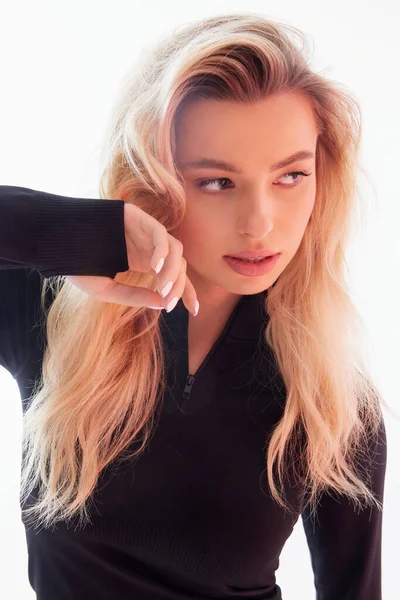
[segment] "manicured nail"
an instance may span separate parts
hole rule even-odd
[[[166,297],[171,290],[173,285],[173,282],[171,281],[169,281],[164,287],[161,291],[160,293],[163,298]]]
[[[161,258],[157,264],[154,268],[155,272],[158,273],[159,273],[164,263],[164,258]]]
[[[178,297],[173,297],[170,301],[166,307],[166,312],[168,313],[172,311],[175,307],[179,299]]]
[[[195,316],[197,316],[199,309],[199,303],[196,299],[195,308],[193,314]]]
[[[148,308],[161,310],[165,308],[162,306],[148,306]]]

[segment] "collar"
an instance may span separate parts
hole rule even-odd
[[[219,337],[215,342],[195,375],[196,402],[194,407],[192,400],[186,399],[185,410],[195,411],[210,402],[216,392],[215,385],[231,390],[236,394],[242,390],[249,394],[254,392],[256,396],[266,388],[276,394],[277,407],[280,411],[285,401],[285,389],[281,380],[274,354],[266,343],[264,334],[269,318],[265,308],[267,290],[256,294],[242,296],[230,315]],[[176,402],[182,402],[188,381],[188,326],[189,314],[181,298],[173,311],[160,315],[160,330],[163,338],[167,369],[167,383],[174,392],[174,401],[170,401],[170,411],[176,412]],[[248,387],[255,386],[256,392]]]
[[[265,309],[265,302],[268,289],[257,294],[247,295],[243,295],[239,300],[229,317],[217,341],[226,338],[233,340],[258,340],[261,332],[265,327],[268,321],[268,314]],[[162,332],[168,347],[172,350],[176,350],[187,349],[188,337],[188,326],[189,314],[181,298],[174,309],[169,313],[163,312],[160,318]]]

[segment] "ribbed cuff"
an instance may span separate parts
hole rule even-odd
[[[113,277],[119,272],[123,272],[129,269],[124,225],[124,201],[112,199],[86,199],[62,196],[35,190],[32,200],[34,220],[34,261],[37,269],[45,277],[60,275],[99,275]]]

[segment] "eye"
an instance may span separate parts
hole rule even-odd
[[[227,178],[217,178],[213,179],[208,179],[200,181],[197,185],[201,188],[207,188],[210,184],[214,184],[214,186],[215,186],[215,182],[222,182],[231,181]],[[212,194],[217,192],[222,190],[215,189],[215,187],[214,187],[214,191],[208,192]]]
[[[288,185],[283,183],[283,187],[289,187],[291,188],[297,185],[302,181],[304,177],[307,177],[311,175],[311,173],[305,173],[302,171],[293,171],[295,172],[290,172],[283,175],[280,177],[285,177],[289,176],[291,177],[295,176],[299,176],[297,180],[293,183]]]
[[[200,188],[210,190],[206,193],[212,194],[216,194],[227,189],[226,187],[218,188],[220,182],[230,182],[230,179],[226,178],[216,178],[212,179],[208,179],[199,181],[196,185]],[[292,188],[300,184],[303,179],[303,177],[307,177],[311,175],[311,173],[306,173],[302,171],[292,171],[294,172],[289,172],[281,176],[279,179],[287,177],[293,177],[298,176],[298,179],[294,182],[290,184],[277,184],[284,188]],[[212,192],[210,186],[210,185],[215,187]]]

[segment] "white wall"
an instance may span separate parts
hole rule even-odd
[[[93,197],[96,173],[96,146],[100,141],[111,103],[120,80],[143,45],[173,25],[215,13],[250,10],[293,25],[306,32],[314,42],[314,67],[352,89],[362,105],[364,134],[362,159],[371,180],[363,185],[366,227],[356,239],[348,260],[352,275],[354,298],[370,332],[373,376],[387,400],[397,411],[400,407],[397,381],[400,333],[399,301],[400,237],[399,149],[400,121],[398,108],[400,87],[398,61],[400,48],[394,0],[382,0],[376,4],[354,1],[321,2],[317,0],[267,2],[251,0],[203,0],[196,5],[178,0],[114,1],[74,0],[63,2],[17,1],[2,3],[0,47],[0,184],[23,186],[58,194]],[[8,372],[0,368],[0,457],[1,465],[0,498],[0,549],[1,595],[8,600],[30,600],[35,596],[28,583],[26,544],[18,504],[21,430],[21,409],[18,387]],[[389,454],[387,472],[383,540],[383,587],[385,600],[397,598],[399,520],[394,510],[400,505],[399,444],[399,424],[386,413]],[[314,597],[312,573],[301,520],[284,549],[277,578],[286,600],[309,600]]]

